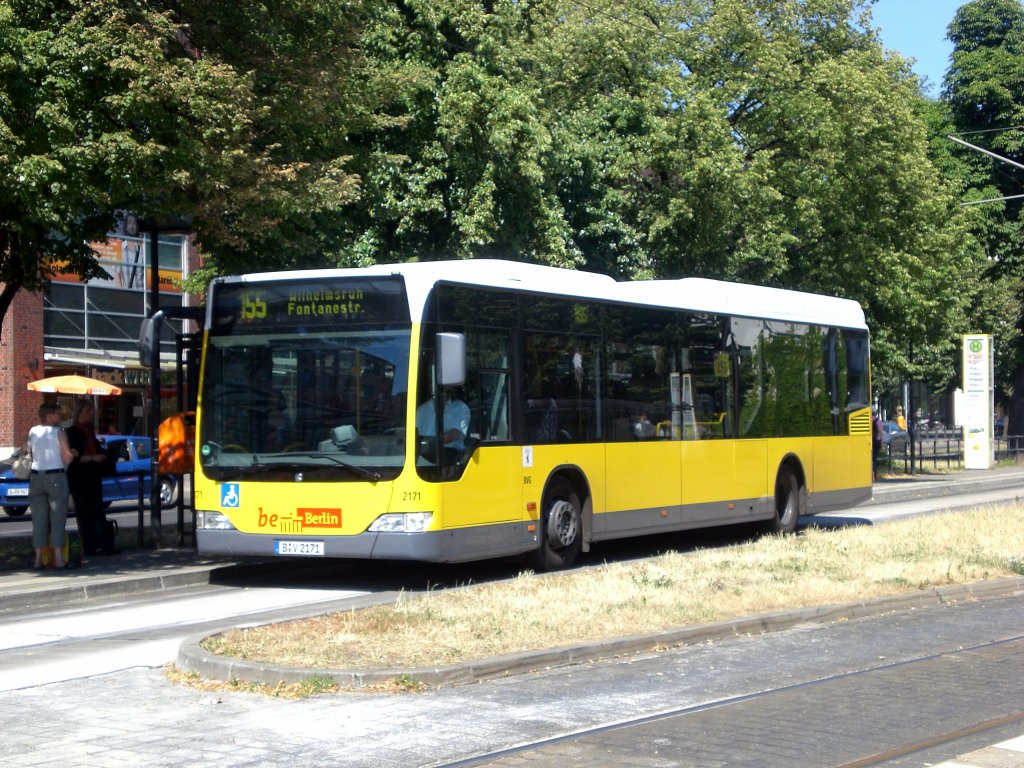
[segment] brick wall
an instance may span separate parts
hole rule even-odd
[[[38,422],[37,408],[43,401],[44,395],[27,390],[27,382],[44,377],[43,350],[43,294],[19,290],[0,327],[0,458],[8,456],[13,448],[24,444],[28,430]]]

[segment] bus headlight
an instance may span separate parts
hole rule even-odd
[[[222,513],[213,511],[196,510],[196,528],[208,530],[234,530],[234,526],[226,515]]]
[[[385,514],[377,518],[367,529],[371,532],[392,532],[409,533],[422,532],[428,529],[432,523],[433,514],[429,512],[415,512],[417,513],[393,514]]]

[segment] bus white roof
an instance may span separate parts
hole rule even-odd
[[[521,262],[489,259],[477,259],[373,265],[361,268],[271,272],[224,278],[224,282],[256,282],[266,280],[299,280],[400,275],[404,277],[414,317],[420,316],[429,291],[439,281],[503,289],[518,290],[703,312],[763,318],[785,322],[811,323],[867,330],[862,308],[856,301],[810,293],[699,278],[622,282],[600,274]]]
[[[755,317],[794,323],[813,323],[846,328],[868,330],[862,308],[857,301],[811,293],[700,278],[685,278],[678,280],[620,282],[620,299],[627,301],[686,309],[691,311]]]

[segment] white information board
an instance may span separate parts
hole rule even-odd
[[[967,469],[991,469],[994,464],[993,420],[994,414],[994,362],[992,336],[976,334],[965,336],[963,340],[963,387],[965,406],[965,417],[963,421],[965,453],[965,465]]]

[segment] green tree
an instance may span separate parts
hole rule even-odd
[[[973,331],[992,333],[996,338],[997,381],[1011,383],[1000,392],[1001,400],[1013,395],[1009,427],[1016,435],[1024,431],[1024,322],[1021,306],[1024,301],[1024,206],[1018,197],[1024,185],[1024,170],[980,152],[958,147],[944,161],[948,176],[960,181],[964,202],[979,204],[970,206],[971,230],[984,261],[984,286],[971,312]],[[1024,162],[1024,48],[1024,6],[1017,0],[974,0],[960,7],[948,29],[948,37],[954,46],[952,62],[944,81],[941,101],[948,110],[949,123],[943,132],[1019,164]]]
[[[927,111],[906,61],[883,53],[863,0],[413,0],[287,0],[272,7],[250,2],[110,0],[0,0],[0,278],[16,286],[37,287],[57,258],[86,274],[93,264],[83,243],[103,236],[123,208],[147,215],[191,215],[207,259],[208,274],[246,269],[418,259],[500,256],[601,271],[623,277],[701,275],[847,295],[865,304],[875,336],[876,367],[900,378],[911,369],[947,376],[952,339],[965,320],[977,273],[954,185],[944,181],[928,158]]]
[[[397,1],[384,6],[365,39],[365,51],[380,67],[404,70],[408,87],[403,100],[409,122],[379,132],[366,157],[355,160],[364,181],[364,198],[350,211],[351,236],[343,249],[346,259],[464,258],[498,256],[633,275],[646,268],[638,234],[621,213],[632,177],[640,164],[637,147],[651,131],[652,114],[663,107],[656,41],[647,22],[638,27],[629,23],[632,7],[611,16],[590,13],[584,5],[558,0],[476,2],[472,0]]]
[[[955,334],[964,328],[978,270],[954,191],[931,164],[924,101],[906,60],[884,54],[863,2],[856,0],[738,0],[622,1],[393,0],[368,27],[364,50],[379,68],[402,67],[409,75],[403,103],[408,122],[380,131],[360,170],[365,194],[346,217],[352,231],[341,249],[343,259],[466,258],[495,255],[591,269],[624,277],[701,275],[847,295],[865,304],[875,336],[876,368],[895,382],[912,373],[948,384]]]
[[[931,162],[919,87],[904,59],[884,54],[862,3],[840,0],[777,3],[766,0],[694,0],[673,6],[681,15],[668,25],[682,30],[672,102],[683,106],[668,118],[658,205],[648,198],[635,207],[647,218],[652,260],[667,274],[701,274],[849,296],[864,304],[874,336],[874,370],[894,382],[912,375],[947,384],[956,333],[962,329],[977,270],[954,193]]]
[[[257,4],[160,3],[141,0],[1,0],[0,5],[0,282],[0,320],[17,289],[39,289],[57,265],[87,277],[98,271],[87,242],[102,239],[127,209],[148,218],[190,217],[212,271],[253,265],[254,256],[288,266],[308,262],[317,244],[310,221],[327,211],[337,211],[358,195],[358,179],[346,170],[346,132],[373,123],[377,95],[351,97],[359,59],[349,48],[359,5],[294,0],[271,13]]]

